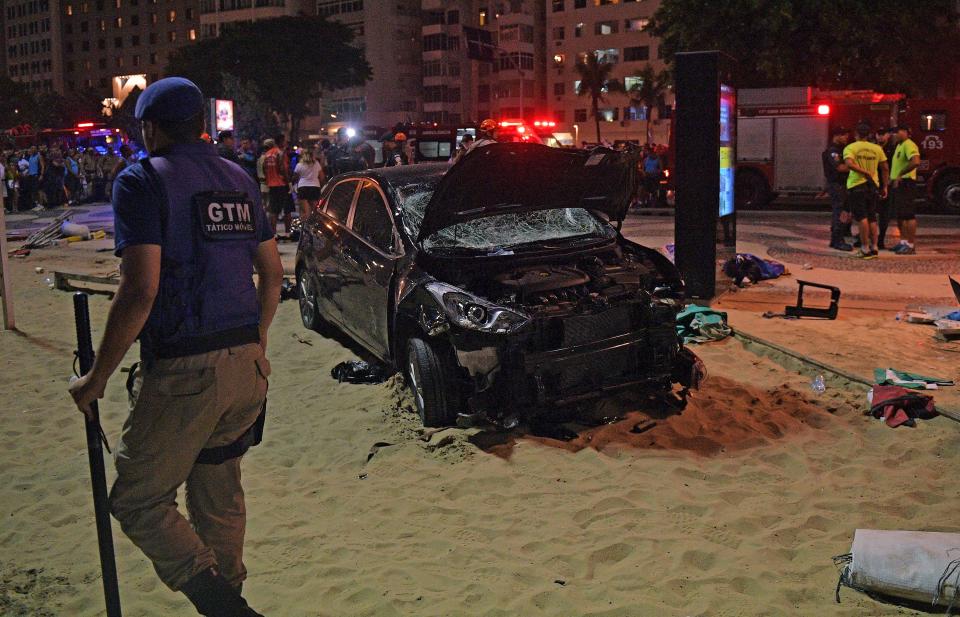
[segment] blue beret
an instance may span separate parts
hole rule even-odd
[[[199,88],[190,80],[180,77],[170,77],[159,80],[150,85],[142,92],[137,101],[135,109],[135,117],[139,120],[166,122],[183,122],[202,112],[203,108],[203,95]]]

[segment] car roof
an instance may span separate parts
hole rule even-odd
[[[450,164],[446,162],[437,162],[435,163],[425,163],[368,169],[343,175],[343,178],[352,177],[370,178],[385,186],[389,187],[395,190],[405,186],[438,180],[450,168]]]

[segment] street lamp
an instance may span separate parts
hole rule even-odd
[[[577,124],[573,124],[574,132],[575,130],[575,135],[574,146],[576,146],[579,142],[579,125]]]

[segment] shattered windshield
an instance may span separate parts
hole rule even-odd
[[[499,214],[449,226],[429,236],[424,242],[424,248],[451,248],[480,250],[503,249],[529,243],[580,237],[606,238],[615,234],[611,227],[583,208],[564,208],[528,212]],[[418,237],[425,211],[436,186],[436,182],[427,182],[403,187],[398,190],[402,206],[404,226],[410,238]]]

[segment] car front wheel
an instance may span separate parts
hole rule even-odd
[[[416,408],[425,427],[443,427],[455,424],[457,411],[453,406],[459,398],[456,393],[457,384],[454,377],[450,360],[437,353],[435,349],[422,339],[412,337],[407,344],[407,374],[408,384],[414,397]]]

